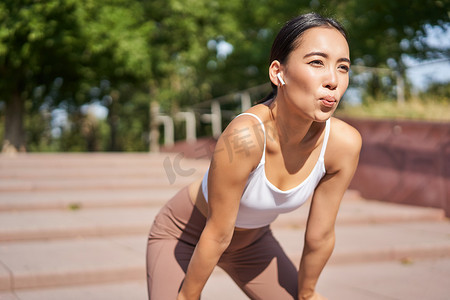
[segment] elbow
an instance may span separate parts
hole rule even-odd
[[[331,231],[321,232],[307,232],[305,236],[305,247],[312,251],[316,251],[321,249],[330,248],[334,248],[335,240],[335,234],[334,230],[329,230]]]
[[[220,228],[216,228],[213,226],[206,226],[202,234],[203,237],[213,242],[216,246],[219,251],[225,251],[231,242],[233,236],[234,228],[230,229]]]
[[[215,242],[217,243],[219,248],[221,251],[225,251],[227,249],[231,242],[233,234],[233,232],[229,233],[227,233],[219,234],[214,237]]]

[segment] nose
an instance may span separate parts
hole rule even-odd
[[[332,90],[336,89],[338,84],[338,80],[336,72],[338,71],[331,69],[329,69],[324,79],[323,86],[324,87],[328,89]]]

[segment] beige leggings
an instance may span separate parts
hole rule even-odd
[[[188,188],[184,188],[177,194],[164,206],[156,217],[149,235],[147,250],[147,277],[149,300],[175,300],[180,287],[196,244],[206,223],[206,219],[192,203],[189,198]],[[269,225],[261,228],[242,231],[235,231],[231,243],[220,259],[218,264],[236,283],[250,299],[284,300],[285,299],[297,299],[297,269],[286,255],[279,244],[273,236]]]

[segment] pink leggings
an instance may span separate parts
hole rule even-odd
[[[184,188],[169,201],[161,210],[155,219],[149,235],[147,250],[147,277],[149,300],[175,300],[180,287],[196,244],[206,223],[206,219],[192,203],[189,197],[188,189]],[[250,299],[284,300],[285,299],[297,299],[297,269],[286,255],[279,244],[273,236],[269,225],[261,228],[242,231],[235,231],[231,243],[220,259],[218,264],[236,283]]]

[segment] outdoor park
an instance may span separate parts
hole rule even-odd
[[[448,299],[450,271],[450,44],[450,3],[446,1],[402,0],[285,1],[155,0],[151,1],[30,0],[0,2],[0,137],[1,143],[0,166],[0,300],[69,299],[147,299],[145,252],[149,230],[158,211],[181,188],[202,177],[208,168],[217,140],[230,121],[272,91],[268,75],[270,47],[279,29],[292,17],[312,11],[338,19],[347,30],[351,64],[349,87],[335,113],[336,117],[355,127],[362,135],[362,148],[356,173],[342,200],[336,223],[336,243],[334,251],[317,284],[317,290],[330,300]],[[305,206],[281,216],[271,225],[274,234],[297,267],[301,258],[310,201]],[[222,269],[216,267],[202,294],[202,300],[249,299]]]

